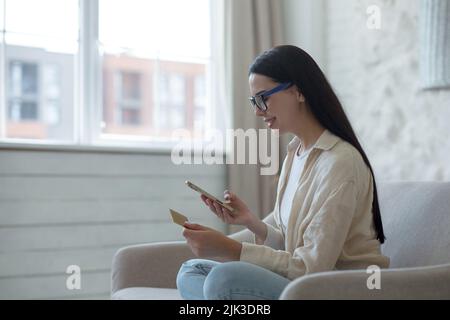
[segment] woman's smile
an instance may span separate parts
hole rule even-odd
[[[271,129],[272,128],[274,121],[275,123],[276,117],[269,117],[271,118],[265,117],[264,120],[268,125]]]

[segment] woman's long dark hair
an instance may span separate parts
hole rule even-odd
[[[364,161],[372,173],[374,190],[372,208],[373,218],[378,240],[383,244],[385,239],[380,211],[374,174],[370,163],[357,138],[340,102],[328,81],[320,68],[309,54],[297,47],[289,45],[285,45],[275,47],[263,53],[254,60],[249,69],[249,75],[253,73],[263,75],[268,77],[279,83],[290,82],[294,83],[298,89],[304,96],[313,114],[321,125],[337,136],[353,145],[360,153]]]

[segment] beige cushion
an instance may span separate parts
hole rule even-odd
[[[379,195],[380,208],[387,240],[382,247],[383,253],[391,259],[390,268],[429,266],[450,263],[450,234],[449,230],[450,224],[450,183],[430,182],[399,182],[393,183],[380,184]]]
[[[114,300],[180,300],[182,299],[179,294],[177,289],[156,288],[138,287],[131,287],[116,291],[111,298]]]

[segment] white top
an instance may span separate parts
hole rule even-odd
[[[309,149],[304,151],[299,155],[297,155],[298,149],[295,155],[293,161],[286,188],[281,201],[280,210],[281,219],[283,230],[286,231],[286,227],[288,224],[289,217],[291,212],[292,205],[294,197],[299,185],[301,175],[303,171],[304,166],[307,159],[307,156],[312,148],[310,147]]]

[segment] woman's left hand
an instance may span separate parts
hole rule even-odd
[[[200,258],[209,258],[224,261],[239,261],[242,247],[242,244],[230,238],[216,230],[197,224],[186,222],[184,225],[183,235],[186,239],[188,244],[195,255]]]

